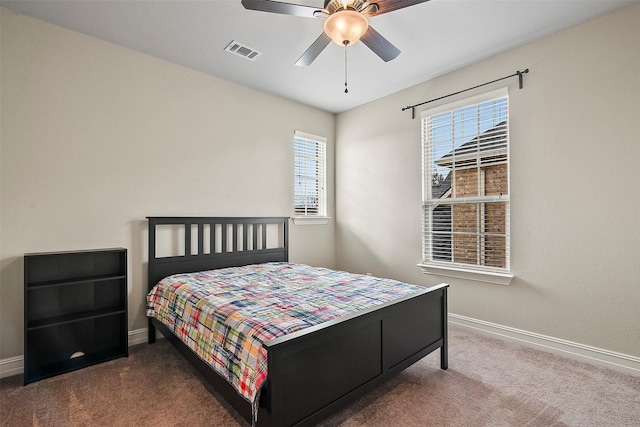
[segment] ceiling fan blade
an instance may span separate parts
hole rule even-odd
[[[259,11],[305,17],[320,17],[321,8],[297,4],[293,4],[270,0],[243,0],[241,2],[245,9]]]
[[[400,54],[400,50],[398,49],[379,33],[370,26],[360,40],[385,62],[395,59]]]
[[[300,66],[309,66],[319,55],[326,47],[332,40],[323,32],[303,54],[298,60],[295,65]]]
[[[367,16],[375,16],[390,12],[396,10],[423,3],[430,0],[371,0],[370,3],[375,3],[378,7],[377,11],[371,11]]]

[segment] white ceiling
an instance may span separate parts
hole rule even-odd
[[[371,18],[369,24],[403,52],[395,60],[385,63],[360,42],[347,49],[349,93],[344,94],[344,49],[331,43],[309,67],[297,67],[295,62],[322,31],[324,20],[245,10],[239,0],[171,1],[140,0],[136,1],[112,0],[1,1],[1,5],[25,14],[231,81],[332,112],[341,112],[414,85],[628,5],[639,0],[434,0]],[[232,39],[263,53],[255,62],[223,51]],[[514,70],[496,70],[499,77],[524,69],[529,64],[514,64]],[[323,0],[288,0],[288,2],[323,7]]]

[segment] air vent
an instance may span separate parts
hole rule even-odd
[[[235,41],[231,41],[224,50],[252,61],[256,60],[262,53]]]

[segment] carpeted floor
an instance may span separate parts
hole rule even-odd
[[[323,422],[322,427],[393,426],[640,426],[640,377],[581,363],[516,344],[493,339],[459,327],[450,327],[449,370],[439,370],[439,352],[431,354],[372,392]],[[130,347],[130,356],[28,385],[23,388],[21,375],[0,380],[0,425],[5,426],[243,426],[248,426],[201,378],[164,339],[155,344]]]

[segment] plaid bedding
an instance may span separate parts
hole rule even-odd
[[[269,263],[170,276],[159,282],[147,296],[147,316],[154,317],[166,325],[206,362],[237,389],[239,394],[255,406],[257,394],[267,375],[267,353],[261,344],[274,338],[410,294],[420,291],[424,288],[391,280],[290,263]]]

